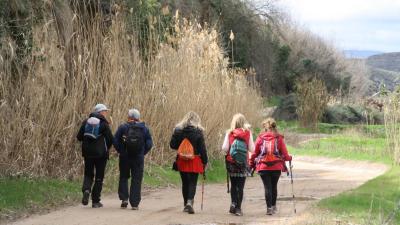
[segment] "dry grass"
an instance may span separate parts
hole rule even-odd
[[[128,33],[122,18],[117,14],[112,21],[112,25],[105,29],[100,19],[95,18],[90,25],[76,14],[71,20],[73,32],[69,46],[59,46],[54,21],[50,17],[44,26],[34,28],[33,53],[28,60],[29,72],[20,76],[13,71],[14,43],[7,40],[2,40],[4,44],[0,57],[0,128],[0,175],[9,175],[54,176],[62,178],[71,178],[81,173],[82,163],[79,144],[75,138],[79,125],[96,103],[103,102],[112,108],[113,130],[121,123],[125,121],[127,110],[132,107],[139,108],[145,121],[151,129],[155,145],[147,159],[155,163],[166,163],[174,158],[174,152],[169,150],[169,140],[175,123],[190,109],[199,113],[206,129],[206,142],[212,157],[217,155],[222,139],[223,130],[227,128],[232,115],[240,111],[253,123],[259,120],[261,100],[256,90],[249,86],[242,71],[228,69],[228,63],[219,44],[219,36],[215,30],[206,30],[187,22],[175,24],[175,36],[169,37],[170,43],[160,44],[150,61],[142,62],[136,42],[136,36]]]
[[[316,78],[314,78],[311,80],[303,79],[298,81],[296,85],[297,103],[297,111],[299,118],[300,125],[303,127],[310,128],[316,130],[319,121],[322,116],[325,109],[329,100],[329,96],[325,85],[323,81]]]
[[[400,165],[400,93],[396,91],[396,92],[392,93],[385,99],[384,108],[384,118],[385,122],[386,138],[390,153],[395,164]]]

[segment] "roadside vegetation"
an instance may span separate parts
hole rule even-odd
[[[299,147],[293,147],[289,146],[289,151],[294,155],[300,155],[317,156],[384,163],[389,167],[388,171],[376,178],[367,182],[361,186],[357,188],[326,199],[321,200],[318,204],[318,213],[325,213],[329,219],[323,219],[316,216],[311,224],[317,224],[322,221],[327,224],[331,224],[334,221],[340,221],[344,223],[355,222],[362,224],[389,224],[400,224],[400,218],[399,208],[400,198],[400,167],[394,164],[392,152],[388,146],[384,125],[361,125],[357,126],[321,124],[318,126],[324,128],[325,133],[332,134],[319,140],[312,140],[303,144]],[[293,124],[285,129],[297,129]]]

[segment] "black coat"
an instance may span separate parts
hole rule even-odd
[[[100,114],[96,113],[91,113],[88,118],[95,117],[99,119],[100,123],[99,132],[101,136],[95,143],[91,142],[84,137],[85,127],[87,119],[83,121],[81,126],[77,135],[77,139],[82,142],[82,156],[86,158],[109,158],[109,149],[111,148],[113,141],[113,137],[112,132],[109,126],[109,124],[105,117]],[[97,154],[93,154],[94,151]]]
[[[207,152],[204,139],[203,131],[197,128],[192,126],[189,126],[182,129],[178,128],[175,128],[170,142],[170,147],[173,149],[177,150],[179,147],[184,138],[188,138],[191,143],[193,146],[196,155],[200,155],[201,160],[204,165],[208,163],[208,159]]]

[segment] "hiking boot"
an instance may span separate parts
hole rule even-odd
[[[94,202],[96,203],[92,203],[92,208],[99,208],[103,207],[103,204],[100,202]]]
[[[132,208],[130,209],[135,210],[139,210],[138,206],[132,206]]]
[[[274,214],[278,213],[278,211],[276,205],[274,206],[272,206],[273,215]]]
[[[236,210],[236,204],[235,203],[231,203],[229,211],[229,213],[234,214],[235,214]]]
[[[89,190],[85,190],[83,193],[82,202],[83,205],[88,205],[89,201],[90,192]]]
[[[235,211],[235,215],[238,216],[243,216],[242,210],[240,208],[236,208]]]
[[[266,216],[267,215],[273,215],[273,211],[272,207],[271,207],[267,208]]]
[[[121,207],[121,208],[126,209],[128,205],[128,201],[126,200],[122,200]]]
[[[188,200],[188,201],[184,209],[185,213],[186,211],[190,214],[194,214],[195,213],[193,207],[193,200]]]

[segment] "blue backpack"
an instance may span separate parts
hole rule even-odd
[[[94,140],[98,139],[101,135],[100,134],[100,119],[99,119],[95,117],[90,117],[87,121],[85,125],[84,136],[85,137],[89,139]]]
[[[235,139],[232,144],[230,148],[230,152],[229,152],[231,156],[236,163],[240,165],[246,165],[248,156],[247,151],[248,148],[246,142],[240,139]]]

